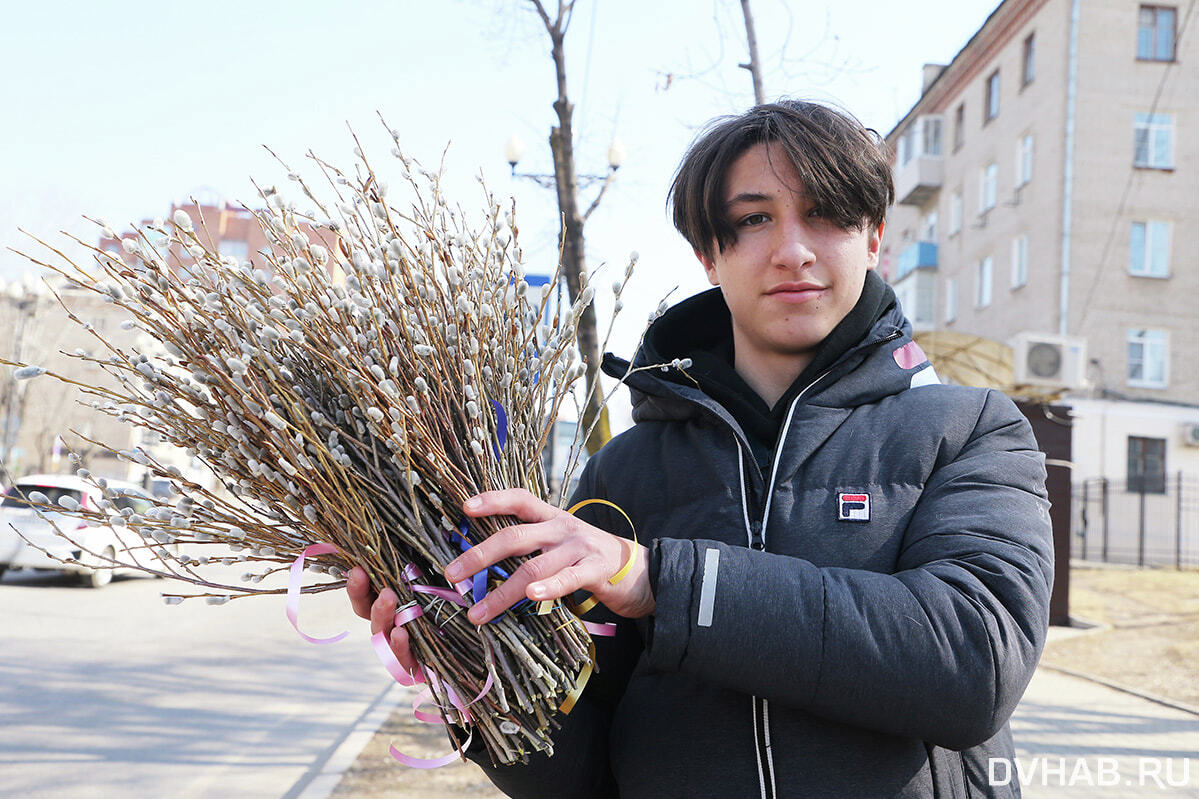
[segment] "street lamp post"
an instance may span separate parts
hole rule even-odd
[[[563,272],[571,301],[577,300],[586,279],[583,228],[586,221],[596,209],[628,153],[618,137],[613,137],[607,152],[608,171],[603,175],[579,174],[575,171],[569,125],[570,106],[560,106],[561,101],[555,104],[562,125],[553,128],[549,138],[555,169],[552,175],[516,172],[516,167],[524,153],[524,143],[514,134],[505,145],[505,157],[510,166],[512,176],[530,180],[545,188],[556,189],[561,223],[559,238]],[[594,308],[590,306],[584,310],[577,332],[579,350],[586,362],[586,382],[587,398],[581,423],[585,431],[591,431],[586,442],[588,452],[594,454],[610,437],[606,411],[600,397],[601,392],[593,389],[599,379],[600,356]],[[580,214],[578,208],[578,186],[589,186],[602,181],[599,191],[584,213]]]

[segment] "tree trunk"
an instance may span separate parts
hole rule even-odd
[[[582,290],[585,267],[583,220],[578,208],[577,172],[574,164],[572,122],[573,108],[566,91],[565,55],[563,45],[565,34],[560,25],[548,28],[552,43],[552,53],[556,68],[558,96],[553,104],[559,124],[551,130],[550,143],[554,164],[556,190],[561,218],[560,239],[562,264],[571,303],[575,301]],[[577,328],[577,341],[580,353],[586,364],[586,388],[588,398],[581,423],[585,431],[596,425],[586,442],[588,453],[595,454],[611,437],[607,411],[602,402],[602,389],[598,386],[600,359],[596,320],[593,305],[584,311]]]
[[[760,105],[764,103],[764,88],[761,73],[754,22],[750,6],[750,0],[740,0],[745,24],[749,56],[749,63],[738,65],[750,72],[753,85],[755,104]]]

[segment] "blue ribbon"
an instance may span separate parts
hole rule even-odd
[[[507,426],[508,426],[506,413],[501,403],[495,400],[491,400],[491,404],[496,412],[497,442],[493,441],[492,444],[493,451],[498,463],[500,460],[500,454],[505,446],[507,438]]]
[[[475,603],[480,602],[487,592],[487,575],[489,571],[502,580],[508,580],[511,575],[496,564],[489,567],[477,573],[471,577],[472,585],[472,597]],[[458,545],[462,552],[466,552],[473,546],[466,537],[469,531],[469,520],[463,519],[460,523],[458,531],[448,531],[449,538],[454,543]],[[513,606],[512,610],[517,610],[528,604],[530,600],[526,597]],[[499,617],[491,621],[496,621]]]

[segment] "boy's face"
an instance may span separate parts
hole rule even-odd
[[[782,149],[777,144],[759,144],[746,151],[731,165],[724,181],[725,211],[738,236],[734,244],[709,258],[697,252],[711,283],[720,287],[732,316],[737,369],[750,358],[760,367],[802,369],[812,358],[817,347],[856,304],[862,292],[866,271],[877,266],[882,229],[842,229],[825,220],[804,194],[802,182]]]

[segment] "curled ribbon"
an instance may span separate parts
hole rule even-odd
[[[421,684],[430,685],[413,700],[413,716],[424,723],[441,723],[445,710],[436,715],[419,710],[422,704],[433,698],[433,687],[441,687],[435,675],[423,666],[416,674],[409,673],[395,656],[384,634],[380,631],[371,637],[372,646],[385,669],[402,686],[411,687]],[[402,577],[413,592],[431,595],[463,607],[470,606],[464,596],[469,593],[477,604],[486,593],[488,571],[503,580],[511,578],[507,572],[494,564],[454,586],[458,591],[416,583],[424,574],[414,563],[404,566]],[[338,548],[326,542],[307,546],[290,567],[290,579],[287,592],[286,615],[292,625],[305,640],[315,644],[335,643],[346,637],[348,630],[328,638],[318,638],[307,635],[298,627],[298,606],[304,562],[307,557],[336,552]],[[587,505],[602,504],[611,507],[621,514],[633,529],[632,550],[624,565],[608,579],[609,584],[616,585],[627,576],[637,561],[640,549],[632,520],[618,505],[606,500],[594,498],[578,502],[567,511],[572,514]],[[417,769],[438,768],[463,757],[473,738],[471,731],[457,750],[442,757],[430,759],[416,758],[402,753],[393,745],[389,746],[390,755],[399,762]],[[589,680],[597,654],[594,642],[588,642],[589,657],[580,671],[578,679],[558,709],[565,714],[571,711]],[[444,685],[446,695],[465,723],[469,724],[472,719],[468,707],[483,698],[494,687],[493,675],[489,672],[480,693],[470,702],[462,703],[450,685]],[[497,439],[491,444],[498,463],[507,438],[507,415],[501,403],[492,399],[491,403],[496,413]],[[416,601],[396,610],[395,625],[402,626],[425,614]],[[616,625],[594,623],[578,618],[590,635],[611,636],[615,634]],[[469,531],[468,521],[462,520],[458,532],[451,531],[447,534],[465,552],[472,546],[466,536]],[[564,603],[577,618],[599,603],[593,595],[578,604]],[[537,603],[537,614],[549,614],[558,602],[550,600]],[[530,602],[526,598],[512,609],[517,610]]]
[[[322,554],[330,554],[338,551],[336,547],[328,543],[317,543],[306,547],[289,568],[289,583],[286,596],[286,615],[289,621],[303,639],[314,644],[330,644],[341,640],[348,635],[348,631],[344,631],[337,635],[326,638],[317,638],[308,635],[301,630],[298,624],[299,601],[305,558]]]

